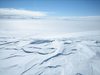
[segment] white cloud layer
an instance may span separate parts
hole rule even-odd
[[[0,8],[0,16],[3,16],[8,17],[6,16],[12,17],[13,16],[17,18],[18,17],[24,16],[25,17],[36,17],[47,16],[47,12],[43,12],[33,11],[24,10],[20,9],[6,8]]]
[[[83,20],[88,20],[86,21],[91,20],[99,20],[100,22],[100,16],[85,16],[81,17],[58,17],[54,19],[65,20],[77,20],[75,21],[80,20],[80,21]]]
[[[94,21],[100,21],[100,16],[82,16],[76,17],[78,16],[74,17],[65,17],[67,16],[61,17],[52,17],[54,16],[50,17],[50,16],[46,14],[50,13],[49,14],[52,12],[44,12],[34,11],[30,11],[22,9],[18,9],[8,8],[0,8],[0,18],[3,19],[45,19],[43,18],[48,19],[55,19],[60,20],[73,21],[91,21],[89,20]],[[54,13],[53,11],[52,13]]]

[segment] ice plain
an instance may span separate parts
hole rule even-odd
[[[1,26],[0,35],[0,75],[100,75],[100,30],[94,28],[94,27],[88,31],[84,30],[81,30],[78,32],[74,30],[72,31],[74,32],[69,33],[64,32],[63,34],[59,32],[58,33],[60,26],[57,31],[54,31],[55,28],[56,30],[57,24],[55,21],[56,26],[53,27],[56,27],[52,30],[47,31],[45,30],[44,31],[40,28],[36,27],[34,28],[38,30],[31,29],[27,29],[27,26],[24,30],[22,26],[22,29],[14,29],[11,24],[16,24],[14,20],[13,23],[8,21],[5,22],[1,21],[1,25],[2,23],[4,25],[9,24],[8,28],[9,29],[5,29],[6,26],[2,27]],[[18,23],[16,22],[18,24],[21,26],[22,23],[18,21]],[[31,22],[27,23],[32,25],[32,20]],[[44,29],[46,29],[48,30],[50,28],[48,27]],[[86,26],[87,30],[89,29]],[[9,25],[10,26],[12,27],[9,28]],[[73,26],[69,26],[69,28],[71,27]],[[63,28],[64,29],[63,27],[61,30],[61,32]],[[65,22],[64,20],[63,24]],[[40,25],[39,25],[39,26],[43,27]],[[43,29],[45,27],[44,25]],[[66,27],[65,31],[67,29]],[[33,23],[36,24],[38,23]],[[10,22],[8,23],[6,22]],[[43,24],[42,22],[41,24]],[[51,24],[53,24],[52,22]],[[73,27],[72,29],[74,29]],[[77,28],[76,29],[77,31]]]

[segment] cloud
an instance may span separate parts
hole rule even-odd
[[[80,21],[84,21],[82,20],[86,21],[87,19],[87,21],[92,20],[96,20],[100,21],[100,16],[84,16],[80,17],[58,17],[54,19],[63,20],[75,20],[78,21],[76,20]]]
[[[42,12],[34,11],[30,11],[22,9],[18,9],[8,8],[0,8],[0,16],[4,18],[25,18],[36,17],[40,17],[47,16],[47,13],[49,12]]]
[[[0,8],[0,18],[3,19],[55,19],[60,20],[73,21],[91,21],[89,20],[94,21],[100,21],[100,16],[82,16],[76,17],[78,16],[74,17],[70,17],[66,16],[62,17],[56,17],[50,16],[51,13],[52,14],[56,13],[54,12],[44,12],[36,11],[32,11],[21,9],[7,8]],[[48,13],[49,15],[47,15]]]

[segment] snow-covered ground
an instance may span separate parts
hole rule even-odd
[[[60,33],[58,34],[51,32],[51,34],[49,30],[47,33],[44,29],[43,33],[42,30],[38,31],[28,30],[17,29],[15,30],[8,28],[8,30],[3,28],[3,25],[0,31],[0,75],[100,75],[100,30],[85,31],[69,33],[65,34]],[[1,24],[4,24],[4,22],[1,22]],[[42,33],[39,33],[40,32]]]

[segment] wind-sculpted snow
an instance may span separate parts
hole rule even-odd
[[[100,35],[96,36],[89,36],[79,37],[73,38],[75,37],[69,38],[62,38],[56,39],[58,38],[50,39],[41,38],[36,39],[28,38],[25,39],[21,38],[17,39],[15,38],[1,37],[0,40],[0,75],[100,75],[100,39]]]
[[[54,42],[51,40],[34,40],[36,41],[29,43],[32,44],[38,44],[47,43]]]

